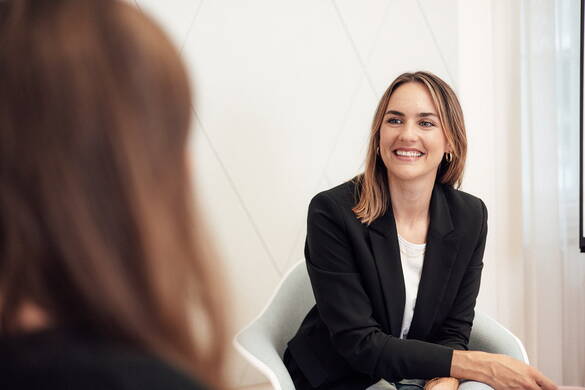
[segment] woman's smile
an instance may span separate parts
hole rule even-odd
[[[410,162],[417,161],[424,157],[425,153],[417,149],[409,148],[400,148],[393,150],[392,154],[393,154],[395,158],[401,161]]]

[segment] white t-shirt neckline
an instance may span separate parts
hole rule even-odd
[[[414,312],[424,259],[426,247],[426,243],[422,244],[411,243],[398,234],[401,262],[404,280],[405,290],[405,304],[403,318],[400,335],[402,339],[406,338],[409,332]]]

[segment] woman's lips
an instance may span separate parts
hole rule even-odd
[[[425,155],[425,154],[420,151],[416,150],[411,150],[397,149],[392,152],[395,157],[399,160],[404,161],[415,161],[419,159]]]

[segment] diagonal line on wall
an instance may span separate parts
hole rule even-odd
[[[190,23],[188,30],[187,30],[179,51],[181,53],[182,53],[185,45],[194,26],[198,15],[201,9],[204,0],[201,0],[195,11]],[[144,12],[143,11],[137,0],[133,0],[134,3],[138,9],[142,12]]]
[[[349,106],[344,112],[343,120],[341,121],[339,129],[333,138],[332,147],[329,152],[322,171],[315,187],[314,193],[326,177],[326,173],[331,160],[335,152],[347,123],[349,115],[357,97],[363,81],[363,75],[361,76],[351,95]],[[296,237],[289,252],[285,265],[286,268],[290,263],[298,242],[302,235],[303,229],[302,225],[298,230]]]
[[[200,11],[204,2],[204,0],[200,0],[200,2],[195,11],[188,29],[186,33],[180,48],[180,53],[182,53],[185,45],[189,37],[194,26]]]
[[[425,12],[420,2],[420,0],[416,0],[417,5],[423,17],[426,26],[432,37],[435,46],[438,52],[442,62],[449,77],[451,83],[454,87],[455,90],[457,90],[456,85],[456,81],[453,77],[450,71],[450,68],[444,56],[435,34],[433,30],[430,25],[429,21]]]
[[[350,112],[353,107],[364,78],[365,78],[374,96],[378,96],[372,80],[367,70],[366,65],[360,55],[356,45],[350,33],[346,23],[341,14],[341,13],[334,0],[332,0],[332,3],[340,22],[362,69],[363,76],[359,81],[354,91],[350,100],[350,104],[346,112],[339,131],[335,136],[333,147],[330,152],[326,161],[325,167],[318,181],[318,186],[323,180],[327,179],[327,170],[335,152],[348,121]],[[370,58],[374,50],[385,21],[388,16],[390,5],[389,0],[388,2],[376,34],[373,45],[368,53],[368,59]],[[374,108],[373,106],[372,113]]]
[[[367,70],[366,65],[360,55],[356,45],[350,33],[346,23],[341,14],[341,13],[334,0],[332,0],[337,16],[341,23],[356,56],[361,66],[363,73],[363,75],[366,79],[374,96],[378,96],[372,80]],[[350,105],[342,122],[341,128],[334,141],[333,147],[326,161],[325,168],[320,176],[319,183],[323,180],[327,178],[327,170],[333,156],[339,143],[339,141],[344,130],[345,130],[350,111],[353,107],[363,79],[361,79],[358,84],[351,98]],[[367,60],[369,60],[372,56],[382,31],[382,28],[389,14],[390,6],[391,2],[387,0],[387,4],[383,16],[379,25],[371,47],[367,55]],[[374,108],[372,110],[373,113]]]
[[[202,133],[207,140],[211,150],[222,170],[230,186],[234,192],[240,204],[251,224],[255,233],[260,240],[261,244],[268,256],[271,264],[279,276],[283,275],[274,258],[265,240],[261,234],[259,229],[246,205],[238,191],[233,180],[229,174],[218,153],[201,120],[194,107],[192,105],[192,109],[195,119],[199,125]],[[198,15],[202,7],[204,0],[201,0],[194,14],[189,27],[182,44],[180,52],[182,53],[185,44],[195,24]],[[134,2],[138,8],[142,11],[137,1],[138,0],[134,0]]]
[[[370,87],[376,96],[377,95],[375,87],[373,82],[368,72],[365,64],[363,60],[360,55],[354,40],[350,33],[346,23],[335,1],[336,0],[331,0],[332,5],[345,33],[346,36],[350,44],[359,63],[363,73]]]
[[[330,151],[325,162],[323,171],[322,171],[317,182],[318,186],[325,178],[328,167],[334,154],[336,150],[342,135],[347,125],[347,121],[349,120],[349,115],[354,105],[363,81],[363,77],[359,79],[356,87],[353,92],[351,97],[349,106],[346,110],[338,132],[335,134]]]
[[[197,16],[199,16],[199,11],[201,11],[201,7],[203,4],[203,0],[201,0],[195,11],[191,20],[191,24],[189,24],[189,28],[185,34],[185,38],[183,39],[183,43],[181,44],[181,48],[180,52],[183,53],[183,49],[189,38],[189,35],[191,35],[191,31],[195,25],[195,21],[197,21]]]
[[[365,63],[361,57],[345,21],[337,5],[334,0],[332,0],[333,7],[340,22],[356,56],[363,72],[363,76],[366,80],[374,96],[378,96],[376,89],[370,76]],[[326,173],[329,165],[338,145],[349,118],[349,113],[353,107],[360,88],[361,88],[363,78],[361,78],[350,100],[350,105],[342,122],[340,130],[336,135],[334,140],[333,147],[330,152],[326,161],[325,167],[321,175],[318,184],[327,177]],[[368,60],[372,56],[386,19],[388,17],[390,6],[390,0],[388,2],[374,39],[374,43],[368,53]]]
[[[386,6],[384,10],[383,15],[382,17],[372,44],[368,52],[366,60],[367,61],[369,62],[374,52],[376,47],[384,25],[387,18],[388,18],[391,2],[390,0],[386,1]]]
[[[268,246],[252,216],[252,215],[246,206],[244,201],[237,189],[237,188],[227,169],[223,163],[215,147],[194,107],[192,107],[195,119],[199,125],[201,133],[202,133],[208,142],[209,146],[229,184],[235,194],[251,225],[261,244],[269,258],[271,264],[279,276],[283,275],[274,258]]]
[[[353,39],[337,5],[334,0],[332,0],[332,4],[346,36],[351,45],[353,51],[357,58],[362,70],[362,76],[359,80],[356,87],[353,92],[350,101],[349,107],[345,110],[345,114],[340,126],[340,130],[335,134],[331,149],[324,165],[324,168],[316,184],[315,192],[323,181],[328,179],[327,174],[327,170],[335,152],[347,124],[348,119],[362,84],[364,78],[366,79],[370,88],[375,96],[377,95],[373,82],[367,70],[364,62],[360,55],[354,40]],[[389,1],[384,11],[384,15],[376,33],[373,44],[368,53],[368,58],[370,58],[373,52],[382,30],[383,25],[387,17],[390,6]],[[286,260],[285,267],[288,267],[294,254],[297,245],[302,236],[304,229],[302,225],[298,230],[294,241]]]

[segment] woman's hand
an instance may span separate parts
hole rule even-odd
[[[459,381],[457,378],[449,377],[439,377],[441,378],[436,378],[428,381],[425,385],[424,390],[457,390],[459,385]]]
[[[452,360],[451,371],[451,375],[457,378],[476,380],[488,384],[496,390],[510,389],[513,390],[557,390],[557,386],[548,378],[534,368],[518,360],[505,355],[488,353],[476,351],[454,351]]]
[[[557,386],[549,379],[536,369],[520,361],[505,355],[494,355],[490,366],[492,374],[491,375],[493,379],[491,385],[496,389],[509,388],[507,389],[553,390],[557,390]]]

